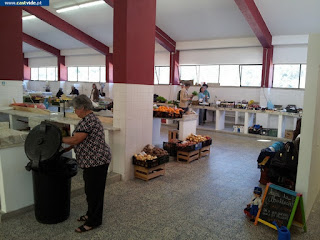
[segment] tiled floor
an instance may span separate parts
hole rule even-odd
[[[257,142],[254,138],[219,133],[198,131],[202,134],[209,134],[214,138],[210,156],[188,164],[179,163],[172,161],[167,164],[166,175],[147,182],[137,179],[126,182],[118,182],[107,186],[105,200],[104,221],[102,226],[87,233],[78,234],[73,231],[79,224],[75,219],[85,212],[85,196],[81,195],[73,198],[71,202],[71,215],[69,219],[59,224],[53,225],[46,225],[38,223],[34,217],[33,212],[25,213],[18,218],[10,219],[0,224],[0,239],[84,239],[201,239],[242,239],[246,240],[253,239],[277,239],[277,232],[261,224],[255,226],[243,215],[243,210],[250,199],[254,187],[258,185],[259,171],[256,166],[256,160],[261,148],[267,147],[270,143]],[[308,232],[304,233],[298,228],[292,227],[292,239],[319,239],[320,231],[318,224],[320,217],[320,204],[318,200],[308,220]],[[167,136],[164,130],[163,137]]]

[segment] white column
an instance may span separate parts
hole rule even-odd
[[[225,111],[223,110],[216,110],[216,124],[215,129],[218,130],[223,130],[225,127]]]
[[[251,126],[253,126],[254,118],[254,113],[245,112],[244,128],[244,133],[247,134],[248,134],[248,128]]]
[[[235,124],[239,124],[239,111],[235,111]]]
[[[152,143],[153,145],[157,145],[161,144],[161,138],[160,134],[161,126],[161,118],[153,118],[153,122],[152,137]]]
[[[277,136],[278,138],[282,138],[284,137],[285,127],[285,116],[283,115],[279,115],[278,118],[278,131]]]
[[[198,118],[198,115],[196,115],[193,120],[189,120],[185,121],[183,119],[179,121],[179,140],[184,140],[191,134],[196,134],[196,130]]]
[[[114,172],[120,173],[123,180],[128,180],[134,177],[134,169],[132,163],[132,156],[142,150],[145,145],[152,143],[153,117],[153,98],[154,86],[152,85],[129,84],[115,83],[113,88],[114,90],[114,109],[113,126],[121,129],[118,131],[114,131],[113,136],[113,156],[117,156],[117,158],[113,164],[113,168]]]
[[[306,217],[308,217],[315,202],[320,189],[320,163],[319,159],[320,153],[320,128],[319,124],[320,120],[320,74],[319,70],[320,60],[320,34],[311,34],[309,36],[307,60],[307,65],[306,84],[304,97],[303,114],[301,134],[298,169],[296,187],[296,191],[303,194],[305,207]]]

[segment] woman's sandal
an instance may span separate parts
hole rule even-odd
[[[81,221],[87,221],[88,220],[88,216],[85,215],[81,216],[76,220],[80,222]]]
[[[90,227],[85,225],[83,225],[79,226],[76,230],[75,228],[75,232],[80,233],[86,232],[91,230],[95,228],[94,227]],[[88,229],[86,229],[85,226],[88,227],[90,228]]]

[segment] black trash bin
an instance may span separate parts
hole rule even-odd
[[[70,214],[70,203],[71,181],[71,177],[77,175],[77,164],[74,159],[63,157],[63,151],[61,151],[62,137],[60,129],[54,125],[47,122],[43,122],[31,130],[26,139],[25,144],[25,153],[30,161],[26,167],[27,171],[32,171],[33,181],[35,216],[38,222],[48,224],[53,224],[61,222],[67,219]]]

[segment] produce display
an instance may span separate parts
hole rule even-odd
[[[142,161],[151,160],[157,159],[157,156],[153,156],[148,154],[147,155],[144,151],[138,154],[135,154],[134,157],[138,160]]]
[[[160,107],[156,108],[153,109],[154,113],[154,117],[171,118],[180,118],[182,117],[183,109],[179,108],[175,108],[164,106],[158,106]]]
[[[169,161],[169,157],[168,152],[163,149],[156,147],[152,145],[148,144],[143,149],[143,151],[138,154],[133,155],[133,164],[147,168],[151,168],[165,163]]]
[[[192,146],[196,144],[195,142],[188,141],[184,141],[180,143],[177,143],[177,147],[181,148],[185,148],[189,146]]]
[[[157,102],[164,103],[168,100],[167,99],[161,96],[158,96],[156,99]]]
[[[198,92],[197,91],[193,91],[192,94],[192,95],[197,96],[198,94]]]
[[[45,105],[42,103],[13,103],[11,104],[10,105],[10,106],[14,106],[23,107],[33,108],[46,109]]]
[[[207,140],[211,139],[211,138],[207,136],[204,136],[191,134],[185,139],[188,141],[197,143],[206,141]]]
[[[164,149],[156,147],[152,145],[149,144],[144,147],[143,152],[152,156],[161,157],[167,155],[168,155],[167,151],[164,150]]]

